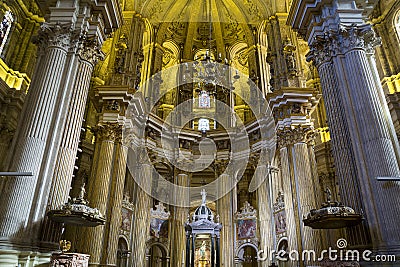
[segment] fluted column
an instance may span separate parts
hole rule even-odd
[[[121,223],[121,216],[115,216],[120,213],[122,208],[122,203],[124,186],[126,170],[127,154],[127,148],[121,144],[121,140],[120,137],[116,146],[115,151],[111,188],[107,216],[107,243],[103,247],[103,255],[106,255],[105,260],[105,266],[114,266],[117,262],[117,253],[118,247],[119,231]]]
[[[42,162],[45,156],[46,142],[51,130],[53,116],[56,111],[56,105],[60,84],[65,66],[71,35],[71,24],[60,25],[44,24],[39,33],[43,40],[42,47],[44,53],[33,79],[23,111],[24,116],[19,125],[19,133],[14,153],[9,170],[19,172],[32,172],[34,177],[11,177],[7,179],[4,189],[0,197],[1,202],[0,211],[2,215],[0,218],[0,236],[5,237],[12,237],[14,242],[19,238],[23,237],[31,211],[31,206],[34,202],[33,200]]]
[[[281,168],[283,184],[283,188],[285,207],[287,229],[288,243],[288,249],[289,251],[301,249],[301,236],[298,235],[297,230],[300,226],[298,220],[295,218],[299,218],[298,210],[296,208],[296,204],[294,200],[296,195],[296,193],[293,189],[292,181],[291,176],[292,168],[290,164],[290,152],[287,147],[281,147],[280,150],[281,164]],[[305,265],[300,265],[296,262],[292,261],[289,261],[286,263],[288,267],[297,266],[303,266]]]
[[[78,51],[79,58],[77,63],[76,72],[76,80],[71,84],[72,96],[69,106],[64,130],[62,134],[60,145],[56,160],[50,191],[47,208],[49,210],[60,208],[67,200],[69,194],[76,157],[81,129],[86,103],[90,80],[94,65],[98,58],[101,54],[96,43],[92,41],[87,41],[82,44]],[[60,238],[60,224],[52,222],[48,219],[44,222],[42,233],[44,241],[53,242],[57,242]]]
[[[372,245],[379,250],[383,249],[395,252],[399,256],[400,250],[397,245],[400,241],[400,225],[396,222],[400,209],[400,184],[396,182],[378,182],[376,177],[399,176],[399,147],[393,132],[394,127],[388,112],[388,107],[382,96],[382,88],[379,84],[377,72],[372,55],[376,46],[380,45],[380,40],[375,34],[371,25],[364,23],[371,9],[363,6],[349,5],[349,1],[337,1],[333,4],[323,0],[314,2],[315,6],[310,3],[300,3],[297,10],[291,10],[292,15],[289,20],[293,27],[300,30],[307,38],[310,49],[309,58],[318,68],[321,78],[321,86],[326,90],[333,90],[332,97],[324,102],[328,105],[333,105],[338,102],[342,104],[343,112],[339,118],[327,110],[330,123],[335,124],[343,122],[351,130],[346,137],[352,150],[352,155],[357,173],[353,176],[340,177],[344,172],[337,167],[341,185],[341,196],[350,198],[358,191],[362,192],[361,199],[364,213],[371,237]],[[342,128],[332,128],[332,136],[341,134]],[[335,164],[345,160],[334,152]],[[357,181],[348,185],[346,180],[352,180],[354,176]],[[318,25],[312,23],[317,17]],[[358,240],[357,244],[363,244]],[[298,10],[302,10],[300,15]]]
[[[332,64],[327,61],[323,61],[318,67],[323,95],[325,103],[331,136],[332,148],[332,152],[335,162],[335,168],[339,182],[340,193],[340,201],[351,207],[357,211],[365,210],[358,177],[358,172],[356,166],[353,149],[351,145],[350,130],[344,115],[345,111],[343,106],[343,102],[341,98],[340,91],[337,90],[338,86],[338,80]],[[364,245],[370,243],[369,231],[365,226],[365,221],[362,225],[346,229],[348,241],[354,244]]]
[[[223,227],[220,234],[220,240],[221,242],[220,247],[220,251],[221,261],[225,266],[230,267],[234,267],[234,238],[233,213],[234,213],[233,206],[233,200],[232,189],[228,193],[223,196],[217,201],[217,205],[218,215],[220,215],[220,222]],[[219,181],[218,186],[219,191],[223,192],[232,187],[233,180],[234,178],[227,174],[222,174],[218,177]]]
[[[186,235],[184,227],[184,223],[186,222],[189,211],[188,205],[190,200],[187,190],[182,190],[181,192],[177,192],[173,195],[176,199],[175,203],[179,203],[180,205],[174,207],[173,219],[171,227],[171,262],[171,266],[177,266],[181,267],[183,262],[182,255],[185,250],[185,245]],[[190,177],[184,173],[179,173],[176,178],[176,184],[180,186],[186,187],[190,187]]]
[[[259,223],[260,250],[263,250],[263,254],[261,256],[265,258],[266,256],[266,261],[261,261],[259,266],[264,267],[268,267],[271,263],[271,252],[275,247],[273,235],[273,231],[275,230],[273,223],[273,214],[271,208],[272,198],[270,194],[271,190],[270,189],[270,179],[265,179],[265,177],[269,176],[269,171],[267,165],[261,165],[256,168],[255,172],[255,176],[257,181],[266,180],[260,186],[257,190],[258,213]]]
[[[138,186],[137,191],[135,203],[135,208],[133,235],[134,236],[132,250],[132,266],[145,266],[146,262],[146,242],[149,236],[150,211],[151,207],[151,198],[143,189]],[[143,163],[138,170],[137,175],[140,175],[139,179],[151,180],[152,171],[153,167],[150,163]],[[149,192],[152,183],[147,183],[148,188],[145,190]]]
[[[105,124],[100,126],[97,130],[98,145],[95,149],[95,156],[93,166],[92,175],[90,178],[88,186],[88,199],[91,206],[97,208],[103,216],[108,217],[109,213],[107,207],[110,191],[110,184],[112,181],[115,144],[115,137],[121,135],[121,127],[117,124]],[[83,235],[81,242],[81,249],[83,253],[90,254],[90,258],[89,262],[90,266],[99,266],[102,258],[102,250],[105,238],[105,226],[98,226],[96,227],[88,228],[87,232]]]
[[[307,142],[313,138],[313,132],[309,127],[300,127],[284,131],[279,131],[278,136],[280,141],[280,145],[283,146],[280,150],[284,188],[285,208],[287,216],[287,226],[289,250],[295,249],[301,254],[305,250],[313,250],[319,253],[321,246],[321,236],[319,230],[314,230],[309,227],[304,226],[302,219],[311,209],[315,209],[317,204],[314,188],[313,167],[310,158],[315,157],[312,152],[310,156]],[[300,262],[289,261],[290,266],[305,266],[313,263],[311,262]]]
[[[318,67],[321,78],[321,84],[325,91],[330,90],[339,91],[336,95],[328,94],[332,97],[324,102],[331,107],[335,101],[342,103],[343,110],[340,118],[329,116],[332,124],[337,126],[342,121],[354,130],[349,132],[346,138],[351,146],[357,181],[348,183],[350,176],[340,177],[341,183],[342,197],[352,199],[358,192],[364,192],[354,206],[364,208],[373,244],[376,248],[383,247],[392,247],[397,250],[396,246],[390,245],[400,241],[399,227],[395,222],[399,211],[400,199],[399,195],[400,187],[396,182],[378,182],[375,177],[395,177],[400,175],[398,160],[399,151],[397,142],[393,142],[393,131],[394,127],[392,122],[385,112],[387,108],[386,103],[381,100],[381,87],[376,84],[376,71],[369,55],[374,46],[379,42],[369,25],[343,27],[347,31],[339,31],[335,33],[334,37],[343,40],[341,47],[328,37],[324,42],[327,49],[323,50],[314,48],[320,43],[314,43],[310,57]],[[345,131],[346,127],[332,127],[332,136],[339,135]],[[334,154],[337,163],[344,160],[338,156]],[[343,174],[343,170],[338,170],[338,174]],[[337,53],[342,56],[332,56]]]

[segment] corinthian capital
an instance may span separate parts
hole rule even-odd
[[[312,61],[317,67],[326,62],[330,62],[332,57],[340,54],[344,54],[355,49],[363,50],[368,53],[373,53],[374,49],[381,44],[381,39],[377,37],[370,24],[356,25],[352,25],[350,26],[342,24],[338,26],[338,30],[332,30],[322,35],[315,37],[313,41],[310,44],[310,51],[307,55],[307,60]]]
[[[45,49],[48,47],[56,47],[61,48],[67,51],[71,44],[71,37],[73,33],[73,27],[72,23],[66,23],[62,24],[58,23],[49,23],[45,22],[41,24],[40,29],[37,36],[35,37],[34,41],[39,47],[39,49]]]
[[[366,24],[360,25],[355,26],[355,25],[350,26],[340,25],[338,35],[338,39],[340,40],[342,52],[345,53],[351,50],[356,49],[362,49],[368,52],[372,52],[375,48],[381,44],[381,38],[376,36],[376,35],[370,24]]]
[[[97,138],[102,141],[108,141],[121,142],[122,136],[122,126],[117,123],[103,123],[94,128]]]
[[[316,134],[315,130],[311,127],[307,126],[296,126],[298,127],[279,129],[277,132],[278,143],[278,147],[281,148],[285,147],[299,143],[306,143],[312,145],[314,142]]]

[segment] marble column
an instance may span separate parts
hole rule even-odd
[[[182,266],[183,262],[182,255],[185,250],[185,245],[186,235],[184,225],[187,219],[189,213],[189,209],[190,201],[189,196],[186,191],[182,190],[182,192],[177,192],[173,195],[176,198],[175,203],[179,203],[179,205],[174,207],[173,218],[171,228],[170,249],[171,247],[171,266]],[[180,186],[186,187],[190,187],[190,179],[189,175],[184,173],[179,173],[176,178],[176,184]]]
[[[28,228],[28,219],[31,213],[31,206],[34,202],[34,198],[36,186],[38,180],[42,162],[45,157],[46,143],[51,131],[53,115],[56,111],[56,106],[59,89],[63,74],[67,57],[67,52],[70,45],[71,33],[71,24],[58,25],[52,24],[45,24],[41,28],[39,35],[44,40],[41,47],[42,51],[42,57],[39,61],[40,67],[36,69],[23,111],[23,117],[19,125],[18,141],[17,141],[9,170],[19,172],[33,172],[33,177],[20,176],[7,178],[3,191],[0,197],[1,202],[0,211],[2,215],[0,219],[0,236],[5,238],[13,237],[13,243],[22,238],[26,234],[24,229]]]
[[[351,145],[350,132],[350,128],[347,123],[344,115],[345,111],[343,105],[343,101],[341,100],[340,93],[336,88],[338,88],[338,80],[334,71],[333,66],[329,61],[323,61],[318,67],[321,81],[321,85],[326,108],[328,116],[329,128],[331,133],[332,153],[335,160],[335,168],[339,183],[339,187],[341,192],[340,201],[351,207],[357,211],[365,210],[362,200],[363,198],[359,182],[357,178],[358,174],[353,149]],[[354,244],[364,245],[370,243],[369,229],[362,225],[346,229],[348,241]]]
[[[123,193],[125,181],[127,157],[128,148],[121,144],[121,138],[117,138],[117,143],[115,149],[114,157],[113,170],[110,193],[107,215],[107,230],[106,234],[107,234],[106,242],[103,246],[103,255],[107,255],[103,258],[104,266],[114,266],[117,262],[117,255],[119,235],[119,231],[121,223],[121,216],[117,216],[121,213],[122,205]]]
[[[300,255],[305,250],[314,250],[317,254],[321,249],[321,235],[319,230],[314,230],[309,227],[304,226],[302,219],[311,209],[315,209],[317,201],[314,189],[313,167],[310,158],[315,157],[310,151],[307,143],[313,139],[314,131],[308,127],[304,127],[298,126],[297,128],[282,130],[278,131],[278,139],[281,146],[280,150],[282,169],[282,174],[284,189],[285,208],[287,217],[287,231],[288,235],[289,251],[293,249],[298,251]],[[289,261],[290,266],[306,266],[312,264],[312,261],[301,261],[301,258],[299,262]]]
[[[97,208],[104,217],[108,218],[109,215],[108,204],[110,192],[110,185],[112,182],[113,172],[114,172],[115,142],[116,138],[120,139],[122,127],[115,123],[109,123],[98,126],[97,133],[98,142],[95,149],[95,154],[93,162],[92,176],[90,177],[88,185],[88,198],[90,205]],[[104,243],[107,240],[105,234],[106,226],[98,226],[96,227],[88,228],[80,240],[81,246],[81,251],[91,256],[89,262],[90,266],[99,266],[101,262]]]
[[[274,240],[273,235],[273,231],[275,231],[273,221],[273,213],[271,207],[272,200],[270,184],[270,179],[264,179],[269,175],[269,171],[267,165],[261,165],[256,167],[255,173],[255,177],[258,181],[265,180],[260,186],[257,190],[257,195],[259,226],[258,224],[259,232],[260,244],[260,248],[263,252],[261,258],[266,258],[266,260],[260,262],[259,265],[261,267],[268,267],[271,263],[272,250],[276,249],[275,248]]]
[[[400,183],[391,181],[385,182],[377,182],[377,177],[391,177],[400,175],[399,162],[399,144],[394,140],[393,123],[387,112],[388,108],[382,96],[382,88],[377,80],[378,74],[371,56],[381,40],[375,35],[371,25],[365,23],[370,9],[351,4],[347,1],[338,1],[333,4],[324,0],[315,2],[316,8],[309,8],[314,4],[302,3],[293,10],[289,22],[292,26],[302,32],[307,39],[310,49],[308,57],[317,66],[321,79],[321,85],[325,91],[330,90],[334,91],[331,98],[324,101],[328,105],[333,105],[333,101],[342,103],[343,112],[339,118],[327,110],[330,123],[337,125],[337,121],[342,122],[350,129],[347,137],[352,151],[352,155],[357,173],[353,176],[339,177],[342,197],[350,197],[359,191],[362,197],[360,200],[368,225],[373,247],[378,250],[389,250],[400,256],[400,249],[398,245],[400,241],[400,225],[396,223],[400,209]],[[332,137],[341,133],[343,129],[331,127]],[[358,188],[347,184],[347,180],[353,180],[354,176],[356,181]],[[335,164],[344,160],[334,151]],[[309,26],[315,19],[319,21],[318,25]],[[338,165],[338,175],[343,175],[343,172]],[[307,19],[299,20],[300,16]]]
[[[66,121],[57,156],[48,200],[47,210],[57,209],[67,202],[71,184],[74,168],[83,118],[84,114],[93,66],[101,55],[98,45],[93,41],[87,41],[82,43],[77,53],[79,57],[76,64],[76,79],[71,85],[72,96],[66,117]],[[44,223],[42,231],[42,240],[49,242],[57,242],[60,240],[61,228],[60,224],[52,222],[47,219]]]
[[[227,267],[233,267],[235,255],[234,254],[234,236],[235,230],[234,232],[233,216],[234,212],[233,207],[233,197],[232,190],[228,190],[230,191],[217,200],[217,207],[218,215],[220,215],[220,222],[223,227],[220,234],[220,250],[221,262]],[[217,179],[219,179],[218,186],[218,191],[223,192],[227,192],[227,188],[232,188],[232,184],[234,179],[233,177],[223,172]],[[221,173],[223,171],[217,171],[217,173]],[[220,192],[219,195],[223,195]]]
[[[143,189],[138,186],[137,189],[135,204],[135,210],[133,226],[133,238],[132,252],[131,256],[132,258],[132,266],[145,266],[146,262],[146,241],[148,240],[149,236],[150,211],[151,207],[151,198],[145,191],[149,192],[152,183],[147,183],[148,188]],[[140,165],[140,166],[136,175],[142,176],[138,179],[150,179],[152,172],[153,168],[150,163],[144,163]]]

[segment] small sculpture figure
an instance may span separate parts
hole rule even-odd
[[[80,189],[81,189],[79,195],[78,199],[82,199],[83,201],[86,192],[85,187],[85,183],[83,183]]]
[[[329,188],[328,186],[324,192],[327,194],[327,202],[330,203],[331,201],[332,194],[330,189]]]
[[[199,250],[200,254],[200,258],[203,259],[205,259],[206,247],[206,241],[203,241],[201,246]]]

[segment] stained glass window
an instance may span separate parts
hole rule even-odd
[[[208,119],[202,118],[200,120],[199,118],[198,125],[198,130],[202,131],[206,131],[210,130],[210,124]]]
[[[201,91],[199,97],[199,107],[202,108],[210,108],[210,97],[208,92],[206,91]]]
[[[11,29],[12,23],[14,20],[11,12],[7,10],[0,25],[0,54],[2,53],[6,43]]]

